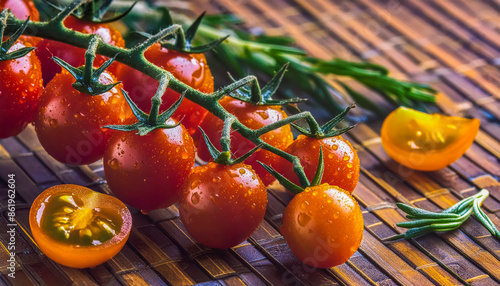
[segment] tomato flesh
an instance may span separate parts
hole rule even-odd
[[[326,184],[307,188],[292,199],[284,211],[281,231],[293,253],[304,263],[313,267],[326,268],[337,266],[347,261],[357,250],[360,246],[363,234],[363,216],[358,204],[350,193],[336,186]]]
[[[383,147],[390,157],[401,164],[416,170],[429,171],[439,170],[449,165],[461,157],[472,144],[476,136],[481,122],[477,119],[469,119],[438,114],[427,114],[408,108],[400,107],[387,116],[382,126],[381,133],[381,138]]]
[[[72,193],[61,193],[54,197],[45,205],[45,209],[40,221],[42,227],[50,237],[60,242],[75,245],[99,245],[109,240],[119,232],[123,223],[122,219],[115,210],[107,208],[99,208],[95,209],[87,207],[83,200]]]
[[[132,217],[126,206],[117,199],[111,196],[95,192],[85,187],[69,184],[67,185],[57,185],[46,190],[35,199],[30,210],[30,225],[33,237],[42,251],[51,259],[63,265],[75,268],[84,268],[97,266],[110,259],[120,251],[128,238],[132,225]]]

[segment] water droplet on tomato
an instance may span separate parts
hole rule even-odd
[[[349,160],[349,156],[344,156],[343,159],[344,161],[348,161]]]
[[[191,189],[195,189],[200,185],[201,181],[199,180],[194,180],[191,184]]]
[[[347,165],[348,168],[352,168],[353,166],[353,164],[349,162]]]
[[[113,169],[117,169],[119,165],[119,163],[117,159],[115,158],[112,159],[107,162],[107,163],[109,167]]]
[[[311,218],[308,214],[304,213],[300,213],[297,218],[298,224],[303,227],[305,227],[311,219]]]
[[[339,212],[335,212],[334,215],[334,219],[338,219],[340,215]]]
[[[49,122],[50,127],[54,128],[57,127],[58,123],[57,119],[51,119]]]
[[[257,111],[257,113],[261,118],[265,120],[269,118],[269,116],[267,112],[263,111]]]
[[[243,173],[244,175],[246,171],[243,169],[239,169],[239,173],[243,175]]]
[[[303,209],[307,209],[309,205],[309,202],[305,201],[301,203],[301,208]]]
[[[195,205],[199,203],[200,200],[200,196],[197,192],[195,193],[191,196],[191,202]]]
[[[188,159],[189,155],[188,156],[187,152],[183,152],[181,155],[181,158],[185,160]]]

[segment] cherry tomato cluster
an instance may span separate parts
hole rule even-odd
[[[14,60],[0,61],[0,112],[1,138],[18,135],[28,123],[33,122],[37,136],[45,150],[58,161],[73,165],[89,164],[102,159],[107,183],[116,198],[146,213],[178,203],[181,220],[191,236],[204,245],[225,249],[235,246],[248,238],[264,218],[267,204],[267,186],[276,181],[269,169],[276,170],[294,183],[300,184],[290,162],[268,150],[261,150],[250,140],[238,133],[223,134],[224,122],[207,110],[168,88],[161,94],[162,104],[155,107],[151,100],[159,85],[155,80],[130,67],[72,46],[46,39],[37,39],[21,36],[9,52],[22,48],[36,46],[37,50]],[[281,230],[294,254],[307,264],[318,267],[331,267],[345,262],[360,246],[363,228],[363,219],[358,205],[351,195],[358,181],[359,161],[353,146],[338,133],[327,133],[334,127],[330,124],[323,137],[306,131],[294,141],[290,125],[281,126],[262,135],[261,139],[275,148],[298,157],[308,180],[315,182],[294,198],[285,211]],[[121,249],[130,230],[130,215],[120,201],[78,186],[68,185],[49,189],[36,199],[31,211],[30,222],[34,238],[46,254],[59,263],[74,267],[91,267],[109,259]],[[203,54],[193,54],[167,49],[158,43],[150,47],[143,56],[150,62],[170,72],[182,82],[202,92],[211,93],[214,89],[213,78]],[[237,96],[225,96],[218,103],[245,126],[255,130],[278,122],[288,117],[279,104],[274,101],[253,102]],[[125,42],[119,32],[106,23],[89,23],[70,15],[64,21],[65,26],[77,32],[99,35],[108,44],[123,47]],[[0,8],[10,8],[17,17],[38,20],[38,13],[29,0],[0,0]],[[90,257],[85,264],[71,256],[61,255],[60,248]],[[147,130],[126,131],[128,127],[143,124]],[[208,164],[195,167],[195,153]],[[229,151],[220,143],[225,135],[230,142]],[[316,180],[318,167],[323,179]],[[86,250],[95,246],[95,251]]]

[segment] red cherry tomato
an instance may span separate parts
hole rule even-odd
[[[84,64],[85,60],[84,56],[86,50],[56,41],[46,39],[42,39],[37,46],[36,52],[42,64],[43,77],[45,86],[56,74],[61,72],[61,67],[50,58],[53,56],[57,56],[73,66],[80,66]],[[87,22],[71,16],[64,21],[64,25],[70,29],[87,34],[98,34],[103,38],[104,42],[119,47],[124,47],[125,43],[119,31],[107,24],[100,24]],[[109,58],[99,55],[97,55],[94,62],[94,66],[99,66]],[[117,63],[113,63],[107,70],[113,74],[116,74]]]
[[[66,70],[55,77],[46,87],[41,94],[35,125],[37,136],[45,150],[58,161],[69,164],[89,164],[102,158],[108,141],[115,131],[101,127],[107,125],[118,125],[130,123],[133,114],[120,89],[120,85],[116,86],[109,91],[99,95],[93,96],[75,90],[71,84],[76,81]],[[100,75],[99,82],[103,84],[110,84],[116,81],[111,74],[106,71]]]
[[[292,199],[284,211],[281,231],[293,253],[307,265],[320,268],[330,268],[346,262],[356,251],[360,246],[363,234],[363,216],[356,200],[346,191],[340,188],[326,184],[307,188]]]
[[[206,165],[194,168],[185,186],[179,205],[180,217],[189,234],[199,242],[209,247],[225,249],[235,246],[247,239],[255,230],[264,217],[267,203],[267,193],[266,188],[251,167],[242,163],[234,165],[221,165],[212,162]]]
[[[124,246],[129,236],[132,225],[132,217],[126,206],[119,200],[111,196],[95,192],[88,188],[76,185],[67,184],[65,185],[58,185],[47,189],[36,198],[31,207],[29,217],[30,226],[33,237],[42,251],[51,259],[63,265],[76,268],[94,267],[107,261],[117,254]]]
[[[21,20],[26,20],[29,16],[31,21],[39,21],[39,13],[35,6],[34,2],[30,0],[0,0],[0,11],[7,8],[14,14],[14,16]],[[21,35],[19,39],[26,43],[30,43],[32,46],[36,46],[40,39],[35,37]]]
[[[278,106],[258,106],[229,97],[226,97],[220,100],[220,104],[229,112],[235,115],[241,123],[250,128],[257,129],[283,119],[287,117],[286,113]],[[260,161],[275,168],[280,156],[265,150],[259,150],[244,161],[253,168],[266,186],[275,180],[273,176],[264,169],[257,161]],[[269,132],[260,137],[266,142],[280,149],[284,149],[293,142],[293,136],[289,124]],[[208,114],[201,125],[202,128],[217,148],[221,151],[220,139],[223,126],[223,122],[212,114]],[[256,146],[249,140],[242,136],[237,132],[233,132],[231,138],[231,151],[236,156],[241,156]],[[198,154],[200,158],[206,161],[212,159],[202,137],[198,145]]]
[[[0,61],[0,138],[5,138],[19,134],[28,124],[33,121],[36,111],[37,102],[43,87],[40,62],[33,51],[23,57],[11,60]],[[25,47],[26,46],[21,39],[11,47],[10,51],[14,51]]]
[[[143,136],[138,135],[137,132],[117,132],[110,140],[103,159],[105,176],[111,190],[117,198],[132,206],[140,209],[146,213],[155,209],[167,207],[178,201],[184,183],[187,179],[194,165],[195,149],[192,139],[183,126],[180,125],[174,128],[166,129],[157,129]],[[168,119],[166,125],[173,125],[177,122],[173,119]]]
[[[18,19],[23,20],[27,19],[29,15],[31,21],[39,21],[39,13],[35,6],[33,1],[29,0],[0,0],[0,11],[6,8],[8,8]]]
[[[309,180],[312,180],[318,167],[320,148],[322,148],[324,157],[324,172],[321,182],[337,186],[352,193],[358,181],[360,166],[359,159],[355,150],[350,143],[341,136],[321,139],[311,138],[304,135],[300,135],[297,139],[285,149],[285,151],[298,157]],[[286,159],[280,158],[280,162],[276,167],[277,171],[296,184],[300,185],[298,177],[293,170],[293,164]]]
[[[154,64],[172,73],[177,79],[202,92],[209,93],[213,92],[214,86],[213,78],[205,58],[203,54],[191,54],[183,53],[162,48],[160,44],[155,44],[145,52],[145,57]],[[151,106],[151,99],[158,87],[158,82],[152,78],[126,65],[120,64],[117,71],[117,79],[123,82],[126,91],[139,108],[145,112],[149,113]],[[185,98],[172,117],[177,120],[182,120],[182,123],[190,133],[192,135],[198,132],[198,127],[206,115],[208,111],[201,106]],[[160,107],[160,112],[164,111],[180,98],[180,94],[168,88],[162,97],[162,104]]]

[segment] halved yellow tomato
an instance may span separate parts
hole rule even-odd
[[[382,126],[381,133],[381,138],[383,147],[390,157],[401,164],[416,170],[427,171],[432,171],[441,169],[449,165],[461,157],[472,144],[476,136],[481,122],[477,119],[470,119],[439,114],[428,114],[404,107],[400,107],[388,115]]]
[[[129,236],[132,224],[132,218],[127,206],[114,197],[96,192],[88,188],[76,185],[67,184],[54,186],[44,191],[35,199],[30,210],[29,220],[33,237],[40,248],[47,256],[56,262],[69,267],[78,268],[94,267],[110,259],[122,249]]]

